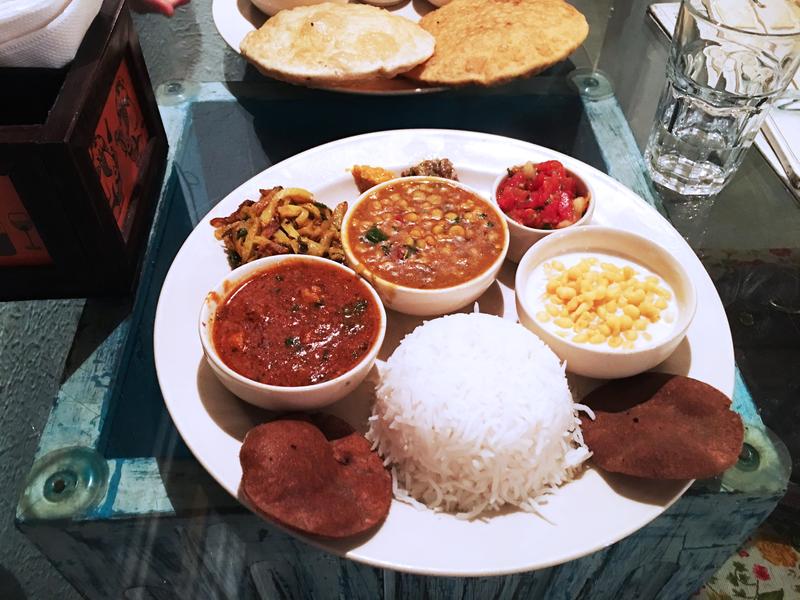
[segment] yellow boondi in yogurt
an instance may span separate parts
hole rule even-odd
[[[542,305],[536,316],[537,320],[554,333],[573,342],[608,346],[613,349],[630,350],[644,347],[670,335],[675,322],[674,293],[660,277],[639,264],[624,258],[608,254],[583,252],[566,254],[546,262],[537,268],[530,280],[530,290]]]

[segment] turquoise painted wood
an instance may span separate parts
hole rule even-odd
[[[17,525],[86,598],[512,598],[684,598],[693,593],[770,513],[785,492],[788,474],[781,444],[763,435],[757,410],[740,378],[736,383],[735,406],[748,424],[748,439],[763,458],[757,467],[741,464],[719,479],[697,483],[657,520],[626,539],[590,556],[550,569],[505,577],[473,578],[424,577],[372,568],[325,553],[289,536],[246,511],[202,470],[185,448],[168,417],[155,384],[151,350],[152,317],[162,279],[178,247],[200,217],[226,192],[249,176],[305,147],[365,130],[432,125],[460,127],[508,134],[553,146],[602,168],[652,202],[638,152],[614,97],[578,96],[556,78],[544,78],[532,89],[512,88],[503,95],[464,92],[427,98],[372,100],[334,95],[324,98],[327,113],[310,118],[299,141],[295,116],[323,103],[301,90],[208,84],[160,91],[162,114],[170,141],[169,169],[154,223],[140,285],[129,312],[122,306],[85,303],[83,323],[101,323],[77,336],[72,354],[80,358],[61,385],[17,512]],[[546,124],[557,114],[582,113],[588,126],[559,139]],[[78,326],[75,308],[61,315],[68,328]],[[68,457],[55,473],[53,458]],[[219,143],[234,134],[237,145]]]

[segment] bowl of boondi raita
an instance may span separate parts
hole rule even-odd
[[[648,239],[628,231],[603,226],[589,225],[556,232],[531,247],[520,261],[515,278],[515,297],[520,322],[543,340],[565,364],[569,372],[589,377],[608,379],[633,376],[654,367],[669,357],[685,337],[694,316],[697,304],[696,292],[688,273],[668,249]]]

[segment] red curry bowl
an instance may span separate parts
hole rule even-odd
[[[215,288],[206,295],[200,311],[199,324],[199,335],[206,360],[211,369],[223,385],[236,396],[254,405],[271,410],[311,410],[329,405],[341,399],[357,388],[371,370],[383,342],[387,323],[385,311],[379,297],[373,288],[348,267],[321,257],[289,254],[267,257],[244,264],[226,275]],[[374,305],[379,318],[370,344],[362,344],[363,352],[355,363],[344,372],[330,379],[306,385],[285,385],[260,382],[242,374],[227,364],[215,346],[214,327],[219,318],[217,309],[238,293],[241,285],[290,262],[322,269],[335,269],[358,282],[367,296],[366,301]],[[288,340],[295,342],[295,338],[278,331],[264,333],[264,338],[270,338],[269,333],[276,333],[279,344],[285,336],[287,349],[291,347]],[[277,328],[281,326],[268,321],[262,326]],[[244,346],[243,353],[250,350]]]

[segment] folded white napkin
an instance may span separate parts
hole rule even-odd
[[[0,5],[0,67],[37,67],[60,68],[71,61],[80,45],[89,26],[100,10],[102,0],[4,0]]]

